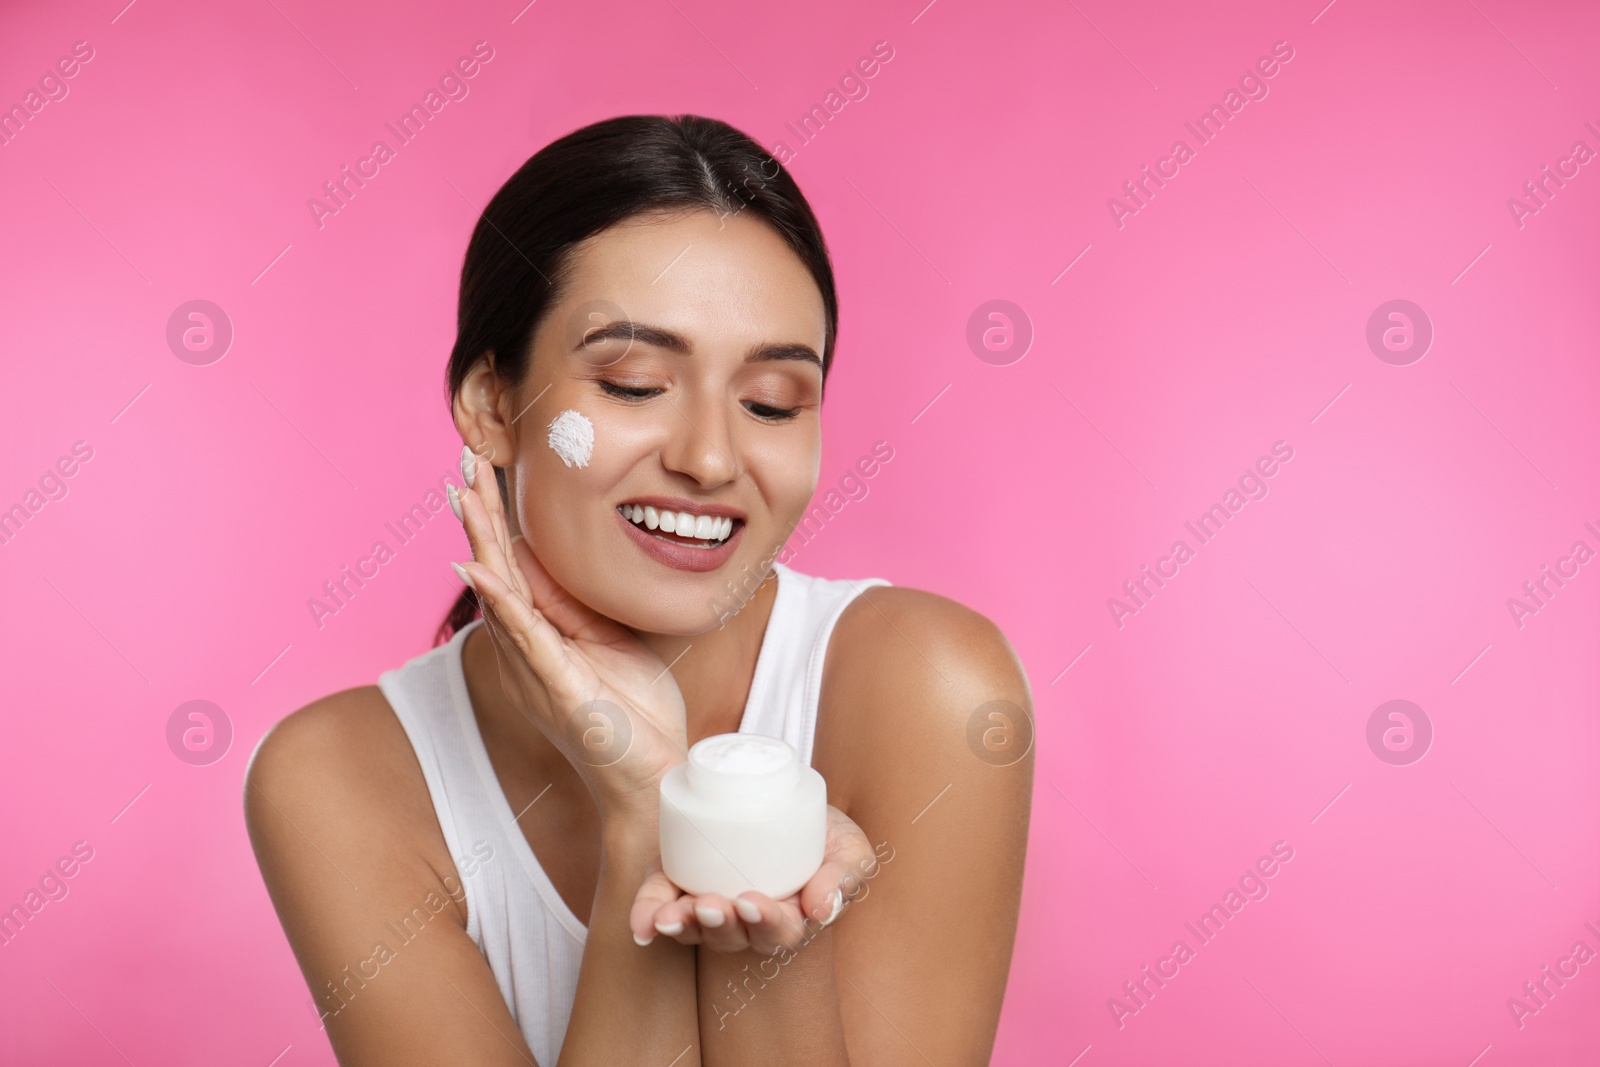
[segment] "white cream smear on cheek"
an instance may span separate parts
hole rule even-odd
[[[569,409],[560,413],[549,425],[548,445],[562,460],[567,467],[586,467],[592,455],[594,440],[594,428],[590,420],[578,411]]]

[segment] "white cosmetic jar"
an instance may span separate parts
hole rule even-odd
[[[687,761],[670,769],[660,782],[660,842],[663,871],[677,887],[694,895],[713,893],[732,899],[742,892],[757,891],[779,901],[797,893],[822,865],[826,834],[826,783],[814,768],[802,765],[794,747],[781,739],[757,734],[730,733],[706,737],[690,748]]]

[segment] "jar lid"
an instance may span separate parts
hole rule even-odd
[[[689,749],[687,775],[692,790],[710,797],[755,802],[785,797],[795,789],[799,780],[799,758],[795,748],[782,739],[758,734],[729,733],[710,736],[696,743]]]

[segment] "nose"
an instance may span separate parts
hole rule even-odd
[[[737,450],[730,414],[721,398],[708,398],[698,401],[684,394],[672,399],[676,422],[671,428],[661,452],[664,467],[693,479],[700,488],[708,490],[727,483],[738,477]]]

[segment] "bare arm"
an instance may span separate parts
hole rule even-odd
[[[838,698],[848,720],[862,722],[864,733],[838,730],[829,743],[859,753],[846,802],[875,843],[886,842],[890,849],[858,915],[840,919],[836,936],[842,1014],[854,1064],[988,1064],[999,1022],[1018,923],[1031,806],[1034,755],[1031,694],[1020,661],[1000,630],[990,620],[948,600],[912,590],[872,589],[853,616],[852,634],[867,630],[866,654],[853,656],[837,678],[844,687]]]
[[[835,929],[808,922],[795,950],[766,953],[754,950],[723,952],[700,945],[699,987],[700,1027],[707,1065],[729,1065],[753,1062],[752,1056],[764,1063],[845,1067],[850,1064],[840,1008],[834,945]]]
[[[345,691],[317,702],[279,722],[259,746],[246,774],[244,805],[251,841],[272,901],[323,1019],[334,1052],[344,1067],[470,1062],[491,1067],[521,1067],[536,1063],[508,1010],[484,958],[465,932],[464,891],[441,841],[434,857],[412,846],[421,818],[437,825],[426,802],[426,787],[412,757],[415,783],[407,783],[395,744],[409,744],[375,689]]]
[[[466,933],[465,891],[444,845],[423,779],[403,730],[376,688],[337,693],[286,718],[264,739],[247,771],[244,802],[249,833],[271,898],[324,1021],[334,1051],[343,1067],[469,1063],[486,1067],[538,1067],[481,952]],[[654,855],[654,831],[643,841],[630,822],[615,822],[605,832],[601,869],[577,991],[558,1067],[669,1062],[695,1040],[693,949],[664,940],[641,949],[628,933],[627,916],[645,866]],[[698,1049],[678,1060],[678,1066],[699,1063]]]
[[[830,780],[830,798],[867,834],[877,858],[847,890],[847,909],[825,929],[808,922],[806,940],[796,953],[717,952],[699,945],[700,1027],[707,1065],[764,1064],[912,1065],[987,1064],[998,1024],[1018,918],[1032,787],[1031,701],[1025,677],[1009,644],[993,623],[955,603],[913,590],[876,589],[865,592],[841,620],[830,649],[815,763]]]
[[[634,940],[627,920],[639,888],[659,851],[659,831],[653,815],[608,821],[604,826],[600,875],[589,923],[581,971],[559,1066],[634,1064],[685,1067],[701,1064],[695,1015],[695,949],[663,937],[642,948]]]

